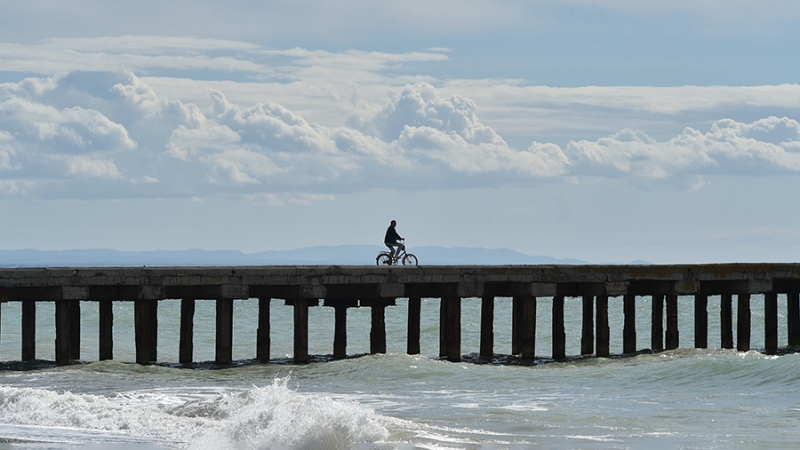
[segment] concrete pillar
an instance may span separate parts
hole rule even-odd
[[[788,345],[791,346],[800,346],[800,294],[797,292],[790,292],[786,294],[787,298],[787,311]]]
[[[664,306],[664,295],[652,295],[652,315],[651,338],[651,349],[655,351],[664,350],[664,328],[663,324]]]
[[[407,346],[407,354],[420,354],[420,326],[421,304],[421,298],[417,296],[408,297],[408,323]]]
[[[70,300],[71,304],[69,314],[71,322],[70,329],[70,359],[75,360],[80,360],[81,332],[81,307],[80,300]]]
[[[737,316],[737,350],[742,351],[750,351],[751,325],[750,294],[738,294],[737,297],[738,307]]]
[[[765,305],[765,349],[767,354],[773,354],[777,352],[778,344],[778,311],[777,292],[769,292],[764,293]]]
[[[537,304],[536,297],[527,295],[522,297],[523,306],[522,309],[522,346],[521,353],[522,359],[533,360],[535,357],[535,345],[536,323],[536,306]]]
[[[721,326],[721,347],[724,349],[733,349],[732,316],[732,294],[723,294],[721,297],[721,316],[720,320]]]
[[[335,316],[334,336],[333,349],[333,353],[334,359],[344,359],[347,355],[346,351],[347,343],[347,306],[341,305],[334,306]]]
[[[484,296],[481,301],[481,320],[480,343],[480,358],[488,360],[493,359],[493,339],[494,303],[494,296]]]
[[[232,363],[233,318],[233,299],[227,298],[221,298],[216,300],[216,342],[215,363],[223,365]]]
[[[523,301],[521,296],[513,296],[512,301],[512,355],[518,355],[522,353],[523,329],[522,320],[523,322],[523,314],[522,310],[523,306]]]
[[[113,324],[114,320],[113,311],[113,304],[112,300],[101,300],[98,305],[99,309],[99,360],[113,360]]]
[[[609,346],[610,340],[610,335],[608,315],[608,295],[601,295],[596,297],[596,356],[603,357],[609,356],[610,352]]]
[[[148,300],[134,300],[135,337],[136,353],[136,364],[148,365],[152,360],[150,356],[151,347],[149,342],[151,334],[149,328],[151,324],[150,318],[151,308]]]
[[[624,316],[623,339],[623,353],[636,353],[636,325],[635,321],[636,305],[636,300],[635,295],[630,294],[623,296],[623,310]]]
[[[257,358],[260,362],[265,363],[269,362],[270,358],[270,347],[271,343],[270,336],[270,306],[271,298],[267,297],[258,298],[259,304],[259,309],[258,316],[256,352]]]
[[[448,316],[447,305],[445,298],[440,298],[439,325],[439,357],[441,358],[446,357],[447,353],[446,334]],[[513,323],[513,317],[512,320]]]
[[[32,300],[22,300],[22,325],[21,329],[22,347],[22,361],[30,361],[36,359],[36,302]]]
[[[371,320],[370,343],[370,354],[386,353],[386,338],[385,315],[385,304],[375,301],[371,307]]]
[[[158,304],[158,300],[151,300],[148,304],[150,309],[149,316],[150,323],[149,328],[150,335],[148,340],[150,347],[149,353],[150,357],[150,361],[154,362],[157,361],[158,324],[158,315],[157,317]]]
[[[309,359],[308,352],[308,299],[294,299],[293,303],[294,307],[294,355],[293,359],[294,363],[299,364],[308,363]]]
[[[679,345],[678,314],[678,295],[666,295],[666,304],[667,318],[666,323],[667,327],[665,339],[666,341],[666,349],[669,350],[677,349]]]
[[[461,298],[456,296],[446,296],[441,298],[443,318],[439,323],[443,326],[440,330],[440,335],[444,337],[441,343],[443,347],[439,352],[451,362],[459,362],[461,358]]]
[[[707,304],[708,296],[703,294],[696,294],[694,297],[694,310],[695,308],[694,320],[695,348],[708,348],[708,319]]]
[[[582,324],[581,347],[581,355],[590,355],[594,353],[594,324],[594,296],[582,296]]]
[[[179,362],[185,365],[189,365],[193,363],[193,322],[195,311],[195,299],[191,298],[181,298],[179,350]]]
[[[552,358],[555,360],[560,360],[566,358],[566,343],[564,319],[564,305],[565,297],[556,295],[558,296],[553,297],[552,314]]]
[[[72,353],[70,348],[72,343],[71,335],[73,322],[71,318],[73,302],[72,300],[57,300],[55,303],[55,328],[56,332],[55,347],[55,357],[57,365],[69,365]]]

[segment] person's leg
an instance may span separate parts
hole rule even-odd
[[[394,246],[393,246],[389,244],[385,244],[389,249],[390,257],[392,258],[394,257],[394,253],[395,251]]]
[[[400,255],[405,249],[405,245],[401,243],[401,244],[398,245],[397,254],[398,255]]]

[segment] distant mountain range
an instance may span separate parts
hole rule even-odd
[[[250,266],[255,265],[373,265],[377,255],[384,247],[372,245],[343,245],[339,246],[318,246],[292,250],[268,251],[247,254],[239,251],[226,250],[212,251],[194,249],[179,251],[122,251],[103,249],[44,251],[30,249],[16,250],[0,250],[0,267],[131,266],[197,266],[230,265]],[[460,247],[448,248],[431,246],[413,248],[412,252],[417,256],[421,265],[452,265],[551,264],[587,264],[587,262],[575,259],[561,259],[544,256],[533,256],[507,249],[493,249]]]

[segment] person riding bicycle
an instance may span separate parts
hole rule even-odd
[[[384,241],[385,245],[390,249],[390,257],[394,260],[395,255],[399,255],[405,248],[403,242],[403,238],[397,232],[395,228],[396,226],[396,221],[392,220],[390,225],[387,230]],[[396,253],[395,251],[395,247],[397,247]]]

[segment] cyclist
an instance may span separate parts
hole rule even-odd
[[[403,239],[397,232],[395,228],[396,226],[396,221],[392,220],[390,225],[387,230],[384,241],[385,245],[390,249],[390,257],[394,260],[395,255],[399,255],[404,249],[404,244],[401,242]],[[395,253],[395,247],[397,247],[397,251]]]

